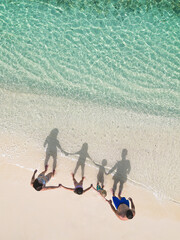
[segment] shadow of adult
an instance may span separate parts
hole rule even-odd
[[[130,161],[126,159],[127,153],[128,153],[127,149],[123,149],[122,152],[122,160],[117,162],[112,168],[112,169],[109,170],[108,174],[109,174],[116,170],[116,171],[113,177],[114,182],[113,187],[113,192],[114,194],[117,188],[117,184],[120,183],[119,187],[119,191],[118,196],[120,197],[122,192],[124,183],[127,181],[127,176],[130,172],[131,168]]]
[[[61,152],[65,153],[60,144],[57,138],[59,131],[57,128],[53,128],[55,129],[52,129],[50,133],[47,137],[44,143],[44,146],[45,148],[47,144],[46,152],[46,156],[44,164],[45,168],[46,171],[48,167],[48,162],[51,156],[53,159],[53,171],[54,173],[57,165],[57,149],[58,147],[61,151]]]
[[[74,170],[74,175],[75,175],[79,167],[81,167],[82,173],[82,177],[84,177],[85,162],[87,158],[91,159],[92,160],[88,153],[88,145],[87,143],[83,143],[82,147],[81,148],[78,152],[72,153],[68,153],[68,155],[79,155],[79,156],[76,166]]]

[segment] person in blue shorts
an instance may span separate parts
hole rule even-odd
[[[118,196],[120,197],[116,197],[114,192],[113,190],[113,195],[112,200],[106,200],[110,205],[112,209],[118,218],[122,220],[128,220],[133,218],[135,214],[135,206],[133,202],[132,198],[129,197],[127,200],[125,197]],[[131,209],[130,206],[130,202],[131,204]],[[112,201],[113,199],[113,203],[112,205]],[[114,207],[113,205],[114,203]]]

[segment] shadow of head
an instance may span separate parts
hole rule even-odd
[[[56,128],[55,128],[53,129],[52,129],[49,135],[51,138],[57,138],[57,136],[59,132],[60,131]]]
[[[127,153],[128,153],[127,149],[123,149],[122,152],[121,157],[122,155],[122,159],[126,159]]]
[[[88,150],[88,144],[87,143],[83,143],[81,150],[86,151]]]
[[[102,166],[106,166],[107,165],[107,161],[108,160],[104,159],[102,161]]]

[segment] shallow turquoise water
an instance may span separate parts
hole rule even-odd
[[[147,1],[134,1],[91,1],[31,1],[27,0],[15,1],[8,1],[2,0],[0,6],[0,87],[13,91],[27,92],[55,96],[63,96],[82,101],[88,101],[110,106],[149,114],[179,117],[180,100],[179,95],[179,52],[180,48],[179,35],[179,9],[178,1]]]

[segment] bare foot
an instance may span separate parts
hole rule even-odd
[[[105,199],[107,202],[111,204],[112,202],[112,200]]]
[[[114,196],[115,194],[115,192],[113,188],[111,188],[112,195]]]
[[[48,167],[48,165],[45,165],[45,171],[47,171]]]

